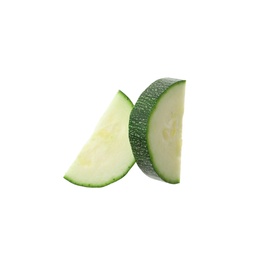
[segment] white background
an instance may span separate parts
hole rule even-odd
[[[259,88],[260,49],[259,28],[260,21],[258,1],[184,1],[111,1],[10,1],[1,0],[0,5],[0,206],[0,259],[210,259],[260,259],[259,166],[260,145],[259,102]],[[63,179],[64,174],[92,132],[96,124],[119,88],[135,102],[142,91],[155,80],[162,77],[187,79],[183,136],[182,176],[180,185],[171,185],[148,178],[135,165],[123,179],[104,188],[94,189],[76,186]]]

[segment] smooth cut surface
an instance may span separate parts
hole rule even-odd
[[[114,98],[107,110],[100,120],[92,136],[88,142],[83,148],[74,162],[65,175],[64,178],[73,183],[78,185],[92,187],[102,187],[116,181],[125,175],[133,165],[135,161],[131,149],[128,137],[128,132],[129,116],[133,106],[132,102],[130,100],[123,92],[119,91]]]
[[[156,106],[151,115],[148,125],[148,145],[153,164],[156,171],[160,177],[168,182],[174,183],[178,183],[180,180],[181,156],[182,138],[182,120],[184,108],[185,83],[181,82],[174,85],[165,92],[160,98]]]

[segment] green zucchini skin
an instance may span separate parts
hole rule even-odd
[[[162,177],[156,170],[152,162],[153,161],[150,155],[149,149],[148,138],[148,134],[149,128],[148,126],[150,117],[157,104],[159,101],[161,96],[167,92],[171,88],[175,86],[181,82],[185,82],[185,80],[176,79],[172,78],[161,78],[152,83],[140,96],[137,101],[130,115],[129,126],[129,138],[133,154],[135,158],[137,164],[142,171],[148,176],[152,178],[166,182],[170,182]],[[176,181],[173,183],[177,183],[180,181]]]

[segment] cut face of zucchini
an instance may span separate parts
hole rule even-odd
[[[134,156],[138,165],[144,173],[153,178],[170,183],[180,183],[181,152],[182,142],[182,121],[184,109],[185,81],[171,78],[164,78],[158,80],[153,83],[142,93],[130,115],[129,132],[129,138]]]
[[[129,118],[133,105],[129,98],[121,91],[119,91],[114,98],[106,111],[100,120],[93,134],[90,139],[80,152],[78,156],[65,175],[64,178],[77,185],[89,187],[102,187],[112,183],[122,178],[128,172],[135,162],[129,141],[128,134]]]

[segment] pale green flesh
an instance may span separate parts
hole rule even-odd
[[[123,177],[129,170],[135,162],[130,145],[128,137],[128,132],[129,116],[133,106],[132,102],[120,91],[119,91],[100,120],[93,134],[65,175],[64,178],[77,185],[92,187],[100,187],[105,186]]]
[[[181,154],[182,140],[182,120],[184,108],[185,83],[181,83],[167,90],[160,98],[150,117],[148,125],[148,148],[153,166],[159,177],[168,182],[173,183],[178,183],[180,180]]]

